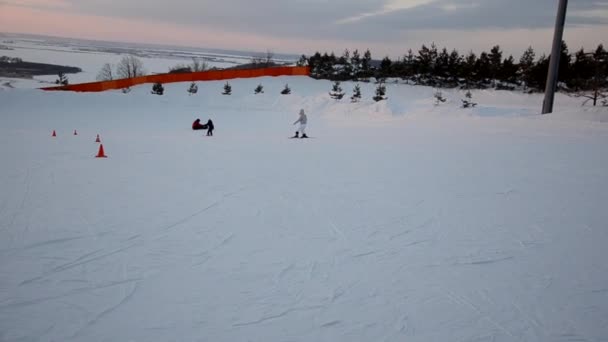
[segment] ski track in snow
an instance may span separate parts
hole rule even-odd
[[[477,314],[501,331],[507,335],[515,341],[522,340],[516,336],[505,327],[492,318],[490,315],[484,313],[476,306],[464,297],[456,294],[448,290],[441,289],[442,293],[450,300],[459,305],[463,305],[473,310]]]
[[[129,301],[133,297],[137,290],[138,285],[136,280],[136,282],[134,282],[132,287],[127,294],[125,294],[123,298],[117,303],[109,307],[101,312],[97,314],[90,320],[80,329],[71,336],[70,335],[69,339],[75,339],[82,335],[87,329],[93,326],[102,319],[106,316],[110,314]]]
[[[483,117],[501,109],[529,113],[540,96],[479,90],[474,95],[486,106],[468,112],[457,107],[460,90],[445,91],[451,102],[434,108],[429,102],[433,89],[389,84],[390,102],[345,103],[327,99],[328,82],[294,77],[234,80],[232,97],[219,96],[223,82],[199,82],[199,95],[187,96],[183,84],[167,84],[165,97],[150,97],[148,86],[136,87],[127,96],[117,91],[99,94],[48,93],[17,89],[0,92],[0,154],[9,167],[0,169],[0,182],[8,190],[0,198],[0,341],[67,340],[162,341],[166,340],[363,341],[603,341],[608,335],[608,287],[606,210],[608,187],[603,170],[607,169],[608,128],[604,122],[584,121],[601,114],[582,110],[572,99],[557,97],[569,111],[553,116]],[[309,131],[320,139],[284,143],[299,108],[309,112]],[[200,139],[188,129],[193,116],[210,116],[218,126],[215,137]],[[109,159],[94,159],[93,138],[101,133]],[[88,145],[68,134],[74,129],[91,140]],[[293,88],[293,96],[277,95],[286,82]],[[265,95],[251,95],[254,86],[264,82]],[[361,83],[365,91],[372,95],[374,84]],[[53,128],[61,135],[48,142]]]
[[[109,288],[143,280],[140,278],[135,278],[133,279],[126,279],[121,281],[111,282],[111,283],[82,288],[77,288],[60,295],[45,297],[22,301],[16,301],[0,304],[0,309],[13,309],[25,306],[37,305],[45,302],[64,298],[68,297],[72,297],[80,294],[92,292],[97,290]]]
[[[52,275],[83,265],[124,252],[137,246],[141,246],[145,244],[145,240],[140,239],[140,234],[127,239],[126,243],[136,239],[135,243],[130,243],[123,247],[120,247],[103,254],[94,256],[103,250],[102,249],[96,250],[81,256],[72,262],[57,266],[44,274],[30,279],[23,280],[18,286],[22,286],[44,279]],[[216,202],[199,210],[188,216],[179,220],[168,226],[161,228],[160,231],[168,231],[186,222],[212,208],[217,206],[227,198],[231,197],[244,190],[244,188],[242,188],[237,191],[226,194],[222,196],[222,200]],[[71,238],[67,239],[60,239],[45,243],[36,244],[33,246],[29,246],[25,249],[44,246],[49,243],[64,242],[77,239],[79,238]],[[220,247],[228,243],[233,237],[232,235],[222,241],[218,247]],[[159,239],[165,235],[158,235],[154,240]],[[23,247],[20,251],[24,251]]]
[[[291,308],[277,314],[269,315],[263,317],[259,319],[253,321],[237,323],[233,324],[234,327],[240,327],[260,324],[268,321],[277,319],[285,316],[293,312],[304,311],[317,310],[325,308],[325,306],[319,305],[314,306],[298,307]]]

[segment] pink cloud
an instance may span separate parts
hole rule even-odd
[[[11,6],[4,0],[0,6],[0,31],[39,34],[112,41],[150,43],[257,51],[271,50],[276,52],[312,54],[316,51],[333,51],[340,55],[345,48],[361,50],[371,49],[374,59],[388,55],[395,59],[404,55],[410,47],[415,53],[421,45],[434,41],[439,47],[457,48],[461,53],[466,53],[471,49],[477,53],[483,50],[487,51],[493,44],[499,44],[506,54],[512,54],[517,58],[531,44],[537,52],[537,56],[548,51],[552,33],[552,29],[532,30],[521,29],[515,30],[486,30],[472,33],[454,30],[409,30],[397,41],[366,42],[351,40],[309,39],[283,39],[275,37],[244,32],[236,32],[224,31],[202,25],[192,26],[185,26],[142,19],[129,19],[79,14],[60,7],[70,5],[64,0],[10,0]],[[569,27],[565,32],[565,38],[572,50],[582,47],[593,49],[607,36],[608,29],[605,25],[601,27]],[[29,7],[24,4],[55,5],[54,9]],[[470,39],[473,33],[476,39]]]
[[[11,6],[31,7],[36,8],[68,8],[72,6],[68,1],[62,0],[4,0],[4,3]]]
[[[13,5],[4,6],[0,14],[0,31],[39,34],[102,40],[130,42],[157,43],[192,46],[203,46],[221,48],[251,49],[264,51],[268,48],[283,45],[284,41],[268,37],[244,33],[220,31],[211,28],[201,27],[188,27],[147,20],[118,18],[79,14],[70,12]],[[43,2],[43,0],[30,0],[34,2]],[[58,5],[62,0],[57,0]]]

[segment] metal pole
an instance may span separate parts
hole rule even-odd
[[[547,78],[545,93],[545,97],[543,102],[542,115],[553,112],[554,94],[557,86],[559,65],[564,27],[565,23],[566,11],[568,0],[560,0],[558,10],[555,27],[552,51],[550,58],[550,63]]]

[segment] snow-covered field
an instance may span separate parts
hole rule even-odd
[[[355,104],[329,99],[330,82],[301,77],[232,80],[233,96],[221,96],[223,82],[199,83],[199,93],[188,97],[186,84],[169,84],[163,97],[150,94],[151,85],[136,86],[131,93],[112,92],[87,94],[19,89],[0,90],[0,341],[599,341],[608,341],[608,112],[580,107],[579,101],[558,95],[555,114],[539,116],[542,96],[500,91],[474,91],[475,109],[458,109],[463,92],[445,90],[449,102],[434,107],[431,88],[388,84],[388,101],[372,102],[374,84],[362,84],[363,102]],[[300,107],[309,113],[308,140],[290,139]],[[195,118],[215,120],[215,137],[192,131],[189,126]],[[95,135],[100,134],[108,159],[96,159]],[[293,91],[289,96],[278,94],[287,82]],[[264,85],[265,94],[252,95],[258,82]],[[349,97],[353,83],[342,83]]]
[[[260,57],[262,53],[190,48],[177,48],[149,45],[90,41],[66,38],[56,38],[15,35],[8,35],[0,36],[0,45],[10,48],[11,50],[0,49],[0,56],[17,57],[29,62],[57,64],[78,67],[82,69],[80,73],[67,75],[70,83],[76,83],[95,82],[97,75],[105,63],[109,63],[114,66],[126,55],[132,54],[142,61],[145,70],[147,74],[165,73],[177,65],[191,64],[193,56],[204,62],[211,68],[226,68],[250,62],[252,57]],[[31,80],[0,77],[0,90],[11,87],[16,88],[38,88],[47,86],[55,82],[57,75],[34,76]],[[291,62],[295,60],[295,56],[277,54],[275,60],[281,63]]]

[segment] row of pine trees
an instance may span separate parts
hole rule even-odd
[[[373,60],[371,53],[368,49],[361,55],[357,49],[351,52],[347,50],[338,58],[333,52],[329,54],[317,52],[309,57],[302,55],[298,64],[311,66],[311,76],[315,78],[346,81],[347,80],[365,80],[373,77],[378,79],[391,78],[401,78],[416,84],[439,87],[486,88],[511,89],[522,88],[529,91],[544,91],[550,56],[542,55],[538,58],[532,46],[525,50],[518,62],[511,56],[506,57],[498,44],[488,52],[483,52],[478,55],[472,52],[462,56],[456,49],[450,51],[446,48],[439,50],[434,43],[429,46],[423,45],[415,54],[411,49],[399,60],[394,61],[387,57],[378,62]],[[582,48],[573,55],[569,52],[567,44],[563,42],[561,50],[559,73],[560,87],[564,90],[581,91],[607,86],[608,68],[608,54],[601,44],[594,51],[586,51]]]
[[[158,82],[153,84],[151,93],[157,95],[164,95],[164,87],[162,83]],[[232,87],[229,82],[226,82],[223,87],[222,95],[232,95]],[[187,90],[190,95],[196,94],[198,91],[198,85],[194,82],[192,82]],[[280,93],[283,95],[287,95],[291,94],[291,89],[287,83],[283,89]],[[254,94],[264,93],[263,86],[262,84],[258,84],[254,90]],[[128,91],[122,91],[125,93],[130,92],[130,88]]]

